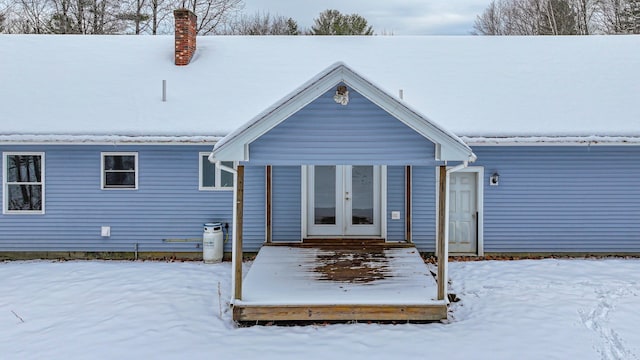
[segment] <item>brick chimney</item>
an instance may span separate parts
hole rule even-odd
[[[174,10],[175,26],[175,64],[179,66],[188,65],[196,50],[196,31],[197,17],[193,12],[187,9],[179,9]]]

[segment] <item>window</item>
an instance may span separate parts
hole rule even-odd
[[[233,173],[221,169],[209,162],[208,157],[209,153],[200,153],[200,171],[199,190],[233,190]],[[230,168],[235,168],[235,165],[233,161],[222,161],[221,164]]]
[[[38,214],[44,214],[44,153],[24,153],[3,153],[3,182],[4,186],[3,193],[3,213]]]
[[[102,153],[102,189],[137,189],[138,183],[138,164],[137,153],[110,152],[108,153]]]

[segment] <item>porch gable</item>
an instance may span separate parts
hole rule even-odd
[[[367,101],[376,106],[423,138],[433,143],[434,150],[419,155],[422,164],[433,160],[473,162],[476,158],[471,149],[459,138],[409,107],[403,102],[388,94],[341,62],[333,65],[240,128],[228,135],[216,144],[210,157],[210,161],[253,161],[256,154],[251,148],[255,142],[277,126],[314,102],[332,101],[335,108],[343,107],[343,111],[353,105],[348,101],[355,101],[355,105],[361,104]],[[345,105],[338,104],[340,98],[333,99],[333,94],[348,90],[348,99]],[[273,164],[292,165],[294,161],[273,162],[277,159],[261,159],[261,161],[269,161]],[[306,163],[298,159],[297,164]],[[404,164],[411,165],[411,162],[404,161]],[[378,149],[383,149],[382,143]]]

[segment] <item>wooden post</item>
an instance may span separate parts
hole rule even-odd
[[[242,300],[242,272],[243,250],[242,240],[243,218],[243,205],[244,183],[244,165],[237,165],[236,200],[236,220],[235,218],[236,225],[235,230],[236,232],[235,237],[236,241],[235,252],[235,280],[234,299],[238,300]]]
[[[439,184],[438,188],[439,193],[437,213],[438,217],[437,251],[437,299],[440,300],[444,300],[446,296],[447,283],[447,279],[445,279],[445,268],[447,259],[445,259],[445,231],[446,223],[445,225],[446,198],[447,187],[446,180],[446,166],[439,166]]]
[[[411,166],[406,166],[405,173],[406,188],[405,189],[405,238],[408,243],[412,243],[412,217],[411,219],[412,211],[412,170]]]
[[[267,164],[265,173],[266,179],[266,210],[265,208],[266,216],[266,243],[272,243],[272,166]]]

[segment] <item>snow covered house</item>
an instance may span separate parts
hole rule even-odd
[[[257,252],[266,243],[364,239],[396,244],[413,244],[419,251],[474,255],[490,253],[640,253],[640,108],[636,105],[640,87],[640,36],[542,37],[208,37],[196,38],[189,30],[189,13],[186,20],[178,20],[176,40],[161,36],[0,36],[0,145],[3,173],[0,254],[38,256],[95,253],[114,257],[119,253],[188,255],[199,253],[203,222],[220,221],[236,229],[236,258],[244,251]],[[240,207],[234,207],[238,181],[242,182]]]

